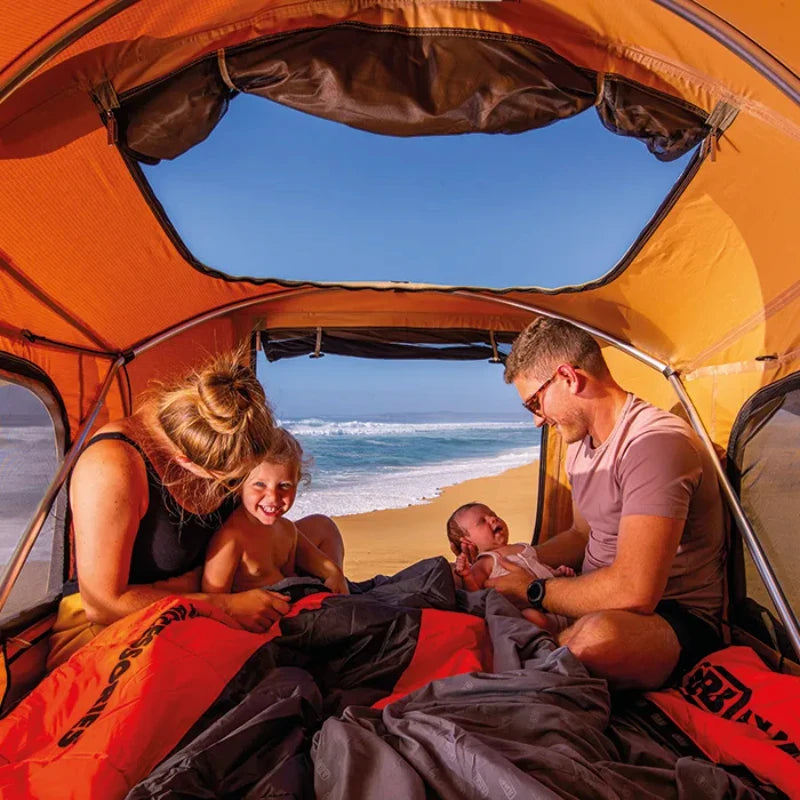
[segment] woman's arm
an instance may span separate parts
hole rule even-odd
[[[130,446],[112,440],[95,443],[78,460],[70,481],[70,500],[76,543],[76,558],[82,602],[87,616],[91,622],[106,625],[167,595],[168,591],[148,586],[131,586],[128,582],[133,546],[140,522],[147,509],[148,493],[146,470],[139,454]]]
[[[324,553],[318,548],[297,529],[296,565],[304,571],[323,579],[326,586],[336,593],[341,594],[348,594],[349,592],[343,573],[335,563],[326,557]]]
[[[256,631],[266,630],[276,619],[286,613],[289,607],[285,596],[259,589],[235,594],[203,594],[196,591],[200,588],[199,571],[180,576],[183,589],[188,589],[191,581],[192,591],[177,591],[170,581],[160,585],[131,585],[128,581],[134,542],[148,503],[148,490],[146,470],[139,454],[130,446],[111,440],[96,443],[80,457],[72,474],[70,485],[70,502],[75,533],[80,594],[87,617],[92,622],[107,625],[164,597],[176,594],[190,598],[206,600],[219,607],[245,629]]]

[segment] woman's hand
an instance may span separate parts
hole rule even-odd
[[[265,589],[254,589],[225,596],[224,609],[228,615],[234,619],[240,627],[251,632],[261,633],[266,631],[278,620],[288,612],[290,608],[288,596]],[[211,598],[221,598],[223,595],[211,595]]]

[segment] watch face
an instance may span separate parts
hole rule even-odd
[[[530,584],[527,590],[527,598],[528,602],[532,607],[537,609],[540,608],[543,600],[545,591],[544,580],[540,579],[537,579]]]

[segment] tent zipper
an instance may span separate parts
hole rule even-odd
[[[114,87],[110,81],[105,81],[92,88],[91,94],[93,101],[100,111],[101,117],[107,129],[107,141],[108,145],[112,146],[117,144],[119,139],[119,130],[116,112],[120,109],[120,102]]]

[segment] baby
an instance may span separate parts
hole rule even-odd
[[[319,577],[330,590],[336,593],[347,593],[348,589],[342,570],[311,542],[303,536],[292,522],[284,518],[294,502],[299,482],[303,476],[303,451],[297,440],[286,429],[278,428],[275,434],[275,441],[266,459],[250,472],[240,489],[240,503],[209,543],[202,579],[202,591],[214,593],[236,592],[272,586],[287,577],[295,576],[297,567],[307,573]]]
[[[553,570],[538,560],[535,549],[524,543],[508,544],[509,532],[506,522],[495,514],[489,507],[482,503],[472,502],[461,506],[453,512],[447,523],[447,534],[453,551],[457,553],[454,573],[467,591],[481,590],[487,580],[508,574],[508,570],[500,564],[501,557],[524,568],[534,578],[575,577],[575,570],[565,565]],[[562,615],[545,614],[550,631],[555,633],[568,627],[568,619]],[[465,545],[470,542],[477,549],[478,555],[471,565]]]

